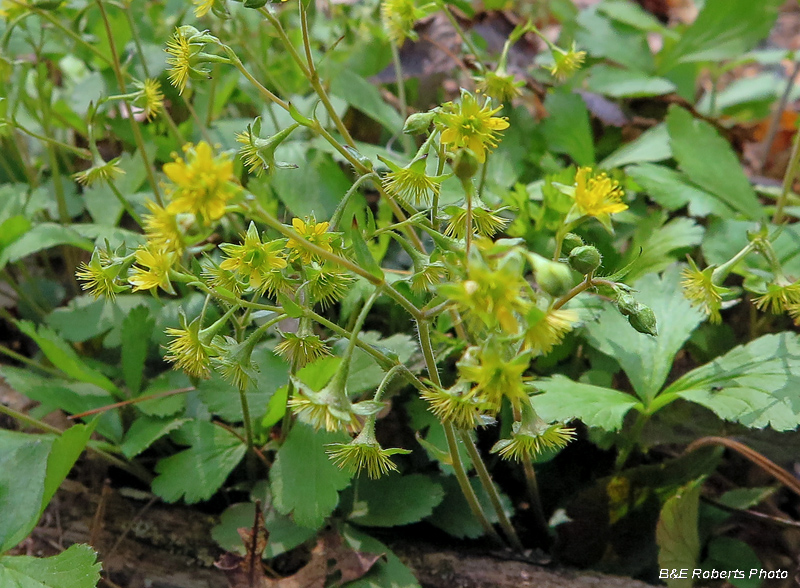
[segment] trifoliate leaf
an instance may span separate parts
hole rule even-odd
[[[96,554],[90,546],[75,544],[56,556],[45,558],[40,558],[25,556],[12,556],[0,557],[0,586],[11,588],[96,588],[100,578],[101,564],[96,562]]]
[[[325,444],[347,441],[347,436],[342,433],[330,433],[323,431],[314,431],[310,426],[297,421],[293,426],[284,444],[279,450],[274,464],[270,472],[270,483],[276,510],[282,514],[292,513],[295,522],[300,526],[318,529],[336,507],[339,500],[338,492],[350,484],[350,474],[338,468],[328,457],[325,451]]]
[[[195,503],[210,498],[223,484],[232,470],[237,466],[246,452],[246,448],[239,438],[227,431],[208,422],[195,421],[185,427],[192,444],[190,448],[159,461],[155,469],[159,475],[152,482],[152,491],[168,502],[174,502],[183,497],[187,503]]]

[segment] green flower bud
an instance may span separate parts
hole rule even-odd
[[[638,304],[638,309],[628,317],[630,325],[636,330],[641,333],[653,336],[657,336],[657,322],[654,312],[648,307],[642,304]]]
[[[408,134],[424,134],[428,129],[435,115],[435,112],[426,112],[424,113],[416,113],[411,115],[406,119],[403,130],[403,133]]]
[[[581,237],[573,233],[567,233],[564,238],[562,244],[562,252],[567,255],[575,248],[584,245],[584,243]]]
[[[602,260],[602,256],[594,246],[588,245],[583,245],[573,248],[569,255],[569,263],[572,268],[583,274],[589,274],[598,268]]]
[[[615,302],[618,309],[622,315],[629,316],[636,312],[640,305],[631,294],[624,292],[620,292],[616,301]]]
[[[458,150],[453,160],[452,166],[456,176],[462,180],[468,180],[474,176],[478,172],[479,166],[479,162],[475,153],[471,150],[467,148],[463,148]]]
[[[573,275],[570,269],[566,264],[552,261],[537,255],[532,258],[532,262],[535,272],[537,283],[542,290],[553,297],[559,297],[567,293],[574,285]]]

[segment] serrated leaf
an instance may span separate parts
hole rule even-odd
[[[137,409],[148,416],[163,417],[173,415],[179,412],[185,408],[186,402],[184,394],[175,394],[141,401],[136,404]],[[138,396],[143,397],[180,389],[189,388],[191,384],[187,376],[182,372],[172,370],[162,373],[150,381],[146,388]]]
[[[59,245],[71,245],[89,251],[93,251],[93,244],[72,229],[55,223],[42,223],[35,226],[6,247],[0,253],[0,269],[4,268],[9,262],[15,262],[34,253]]]
[[[699,501],[702,479],[690,483],[680,488],[676,494],[667,500],[662,508],[656,530],[656,539],[659,549],[658,563],[661,569],[687,569],[691,570],[695,568],[699,554],[700,546],[698,531],[698,515]],[[668,578],[667,582],[668,588],[691,588],[693,584],[691,576],[684,579]]]
[[[18,328],[26,335],[33,339],[51,363],[68,376],[77,380],[95,385],[115,395],[119,392],[115,385],[103,374],[85,364],[72,347],[46,326],[40,325],[37,330],[35,325],[28,321],[17,321]]]
[[[349,69],[341,69],[330,80],[330,90],[331,94],[345,100],[350,104],[376,121],[380,123],[387,129],[393,132],[403,126],[403,120],[394,108],[388,105],[375,86]]]
[[[9,588],[96,588],[100,578],[101,565],[96,560],[97,555],[90,546],[75,544],[56,556],[41,558],[25,556],[12,556],[0,557],[0,585]]]
[[[557,421],[566,422],[578,418],[588,426],[600,428],[607,431],[619,430],[628,411],[638,404],[638,400],[632,395],[611,389],[572,381],[565,377],[558,375],[545,380],[536,381],[537,387],[545,393],[532,397],[533,405],[542,418],[548,421]]]
[[[54,439],[47,461],[47,466],[44,484],[44,490],[40,512],[41,514],[84,450],[98,422],[96,417],[89,425],[80,424],[74,425]]]
[[[156,322],[151,317],[147,307],[140,306],[133,309],[124,320],[122,326],[122,369],[125,382],[131,394],[138,394],[141,386],[145,362],[150,344],[150,340]]]
[[[655,273],[663,270],[677,260],[672,253],[677,250],[690,248],[700,244],[704,233],[703,227],[697,224],[691,219],[684,217],[677,217],[664,224],[665,214],[650,214],[638,224],[627,254],[620,263],[620,266],[633,261],[625,277],[625,281],[632,282],[649,273]],[[642,255],[637,255],[640,250]]]
[[[690,216],[703,217],[713,214],[726,218],[730,218],[736,215],[736,211],[713,195],[694,184],[683,174],[666,166],[642,163],[626,168],[626,173],[638,183],[653,200],[661,206],[669,210],[676,210],[688,204],[688,211]]]
[[[126,433],[120,448],[124,456],[130,459],[134,457],[146,449],[158,439],[170,432],[179,428],[189,419],[161,418],[143,416],[136,419]]]
[[[372,537],[349,525],[343,525],[343,538],[350,547],[357,551],[384,555],[385,561],[379,560],[365,577],[348,583],[347,588],[421,588],[413,573],[388,547]]]
[[[602,161],[598,166],[604,169],[619,167],[634,163],[653,162],[662,161],[668,159],[672,156],[667,128],[663,122],[644,132],[636,139],[623,145]]]
[[[300,526],[312,528],[319,528],[336,507],[339,500],[338,492],[348,486],[351,480],[349,473],[340,469],[330,460],[325,452],[325,444],[347,441],[347,436],[342,433],[330,433],[323,431],[315,431],[305,423],[295,422],[283,446],[279,450],[274,464],[270,471],[270,485],[276,510],[282,514],[292,513],[295,522]]]
[[[190,448],[158,462],[155,469],[159,475],[152,482],[152,491],[167,502],[174,502],[183,497],[186,503],[195,503],[210,498],[223,484],[232,470],[238,465],[246,452],[246,447],[241,440],[226,430],[207,422],[194,422],[191,430],[192,444]]]
[[[646,36],[642,32],[622,23],[613,21],[600,14],[597,5],[581,11],[576,20],[580,28],[574,34],[580,48],[588,50],[593,57],[604,57],[634,70],[648,72],[654,70],[654,60],[647,44]]]
[[[669,133],[672,152],[681,169],[691,181],[718,198],[722,202],[752,219],[759,219],[765,213],[736,155],[730,145],[709,123],[695,118],[686,110],[674,105],[670,109],[666,120]]]
[[[430,515],[444,497],[443,487],[427,476],[416,474],[400,476],[390,474],[375,480],[360,478],[358,482],[358,489],[356,502],[349,520],[354,523],[364,526],[387,527],[399,526],[416,522]]]
[[[588,81],[588,90],[614,98],[630,98],[656,96],[670,93],[676,91],[676,86],[668,79],[657,77],[641,72],[613,67],[599,63],[591,69],[591,75]]]
[[[780,431],[795,429],[800,423],[800,347],[800,338],[796,333],[784,332],[763,336],[745,345],[738,346],[723,356],[686,374],[670,385],[663,394],[676,395],[687,400],[698,403],[715,412],[720,418],[754,428],[762,428],[768,426]]]
[[[558,153],[564,153],[570,156],[577,164],[587,166],[593,164],[595,160],[594,143],[586,104],[580,96],[569,91],[559,91],[548,94],[545,103],[545,107],[549,115],[542,124],[542,131],[546,139],[549,150]]]
[[[660,71],[667,71],[682,63],[704,61],[716,61],[739,56],[755,46],[760,41],[768,35],[777,16],[783,0],[763,0],[757,3],[750,0],[707,0],[698,16],[692,25],[684,31],[676,45],[666,47],[660,55]]]
[[[591,345],[603,353],[616,359],[627,375],[638,397],[648,405],[661,389],[671,369],[674,357],[705,316],[691,305],[684,297],[680,286],[678,266],[674,265],[660,277],[653,274],[644,277],[634,284],[636,300],[650,307],[656,315],[659,334],[655,337],[636,332],[618,310],[609,304],[600,314],[598,321],[587,325],[587,338]]]

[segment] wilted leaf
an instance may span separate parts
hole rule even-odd
[[[678,490],[676,494],[667,500],[662,509],[656,530],[656,540],[659,547],[659,553],[658,562],[661,569],[695,569],[700,550],[698,531],[698,512],[700,492],[703,479],[690,483]],[[693,584],[691,577],[683,579],[670,578],[666,580],[669,588],[691,588]]]

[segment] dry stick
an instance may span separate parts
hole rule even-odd
[[[170,396],[194,391],[195,387],[191,386],[142,396],[136,398],[119,402],[101,407],[84,412],[68,416],[68,420],[73,420],[119,408],[124,406],[131,405],[144,401],[153,399],[162,398]]]
[[[773,143],[782,119],[782,115],[785,109],[798,75],[800,75],[800,61],[797,61],[787,81],[786,87],[781,97],[776,110],[771,120],[766,137],[764,141],[763,149],[760,160],[756,169],[758,173],[762,172],[765,166]]]
[[[689,445],[686,449],[684,453],[689,453],[702,447],[709,446],[720,445],[726,447],[735,451],[774,477],[800,497],[800,481],[789,472],[772,461],[763,455],[740,442],[728,438],[713,436],[698,439]]]
[[[737,514],[763,522],[766,522],[789,528],[800,529],[800,522],[771,515],[749,509],[739,509],[722,503],[707,497],[701,495],[701,500],[722,510],[732,513]]]

